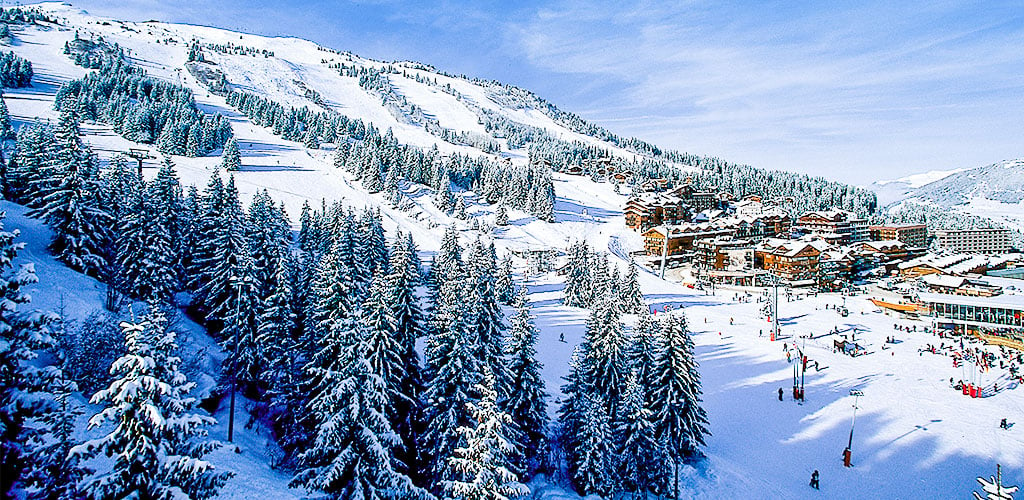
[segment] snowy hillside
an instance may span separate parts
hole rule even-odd
[[[1019,231],[1024,229],[1024,165],[1024,159],[1015,159],[977,168],[927,173],[892,181],[881,181],[872,186],[878,194],[883,206],[906,203],[923,205],[987,218]]]
[[[886,206],[892,203],[900,201],[912,195],[915,190],[930,183],[935,182],[962,171],[965,169],[955,169],[953,170],[934,170],[923,173],[910,175],[902,178],[897,179],[876,181],[869,186],[878,196],[880,206]]]
[[[996,462],[1002,464],[1005,483],[1024,484],[1024,395],[1024,391],[1002,368],[983,371],[952,362],[952,342],[924,332],[927,321],[892,318],[878,310],[863,296],[848,297],[831,294],[795,296],[780,305],[781,340],[769,340],[761,289],[721,289],[709,294],[640,269],[638,281],[644,300],[661,319],[665,314],[686,316],[700,370],[709,429],[703,459],[680,469],[683,498],[969,498],[978,477],[994,474]],[[241,167],[233,174],[243,205],[264,189],[283,206],[295,227],[304,203],[317,208],[335,201],[378,210],[389,242],[397,229],[413,237],[425,264],[442,252],[445,229],[454,228],[464,248],[477,239],[494,243],[499,257],[523,250],[564,250],[577,239],[608,255],[612,267],[626,269],[630,252],[642,248],[642,237],[625,227],[622,209],[631,188],[553,171],[553,217],[548,222],[522,209],[508,209],[508,224],[498,225],[500,207],[473,190],[455,189],[466,214],[438,208],[435,187],[404,180],[395,184],[403,202],[395,203],[385,191],[371,193],[354,173],[333,164],[344,142],[307,145],[254,122],[195,75],[223,79],[233,88],[284,105],[350,117],[392,134],[398,143],[436,151],[445,159],[460,155],[524,167],[531,157],[523,135],[551,137],[602,149],[625,163],[655,159],[587,134],[519,88],[443,75],[422,64],[372,61],[295,38],[270,38],[207,27],[100,19],[65,4],[47,3],[40,7],[60,19],[60,24],[12,25],[13,40],[4,48],[32,62],[35,72],[31,87],[3,90],[15,128],[36,121],[58,122],[55,99],[62,84],[88,74],[63,49],[79,37],[122,47],[130,63],[152,76],[189,87],[202,111],[227,116],[240,149]],[[566,398],[563,388],[574,349],[583,344],[590,309],[563,305],[567,278],[552,271],[532,272],[525,259],[515,258],[515,277],[526,287],[537,329],[537,359],[542,363],[548,414],[554,417]],[[16,263],[34,264],[41,282],[31,287],[32,307],[64,310],[70,320],[80,321],[103,306],[103,284],[60,265],[45,248],[51,231],[21,206],[4,201],[6,230],[18,229],[28,244]],[[292,475],[274,467],[281,453],[267,428],[240,429],[236,439],[238,453],[224,448],[207,457],[221,469],[237,473],[222,489],[220,498],[292,498],[305,492],[287,487]],[[183,319],[179,337],[188,352],[204,361],[197,370],[201,392],[211,389],[224,353],[199,325]],[[141,148],[161,158],[152,144],[126,140],[108,123],[92,121],[81,124],[82,138],[108,167],[113,155]],[[183,185],[203,189],[221,162],[219,149],[208,156],[171,156]],[[539,478],[532,484],[533,498],[577,499],[565,477]],[[789,397],[794,365],[791,354],[798,346],[809,358],[804,402]],[[849,436],[853,401],[850,390],[862,390],[853,439],[854,468],[844,468],[839,458]],[[1024,165],[1018,162],[984,179],[1001,190],[1000,201],[1013,199],[1009,183]],[[971,400],[949,386],[951,378],[976,381],[987,396]],[[865,355],[851,358],[836,351],[832,342],[854,335]],[[218,439],[225,437],[226,402],[212,412],[220,422],[209,430]],[[161,159],[151,158],[143,164],[143,177],[154,180]],[[624,313],[625,330],[632,337],[638,316]],[[807,487],[813,470],[821,472],[821,491]],[[1001,416],[1012,420],[1008,430],[996,427]],[[89,415],[100,407],[76,400]],[[999,350],[968,342],[964,349]],[[849,308],[849,317],[836,314],[839,304]],[[198,47],[203,61],[188,61]],[[972,196],[989,198],[989,192],[976,191]],[[661,158],[673,167],[693,168]]]

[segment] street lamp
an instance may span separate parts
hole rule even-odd
[[[858,408],[857,404],[859,397],[864,395],[862,391],[858,390],[851,390],[850,395],[855,397],[855,401],[853,407],[853,418],[851,424],[851,428],[849,436],[848,445],[843,453],[844,467],[851,467],[852,451],[852,440],[855,422],[856,420],[856,412]]]

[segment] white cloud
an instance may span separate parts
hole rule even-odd
[[[1021,121],[1007,118],[1024,110],[1021,98],[1024,37],[1019,13],[1007,19],[1000,11],[976,16],[962,8],[938,5],[927,10],[881,5],[840,10],[829,4],[813,10],[772,5],[752,7],[696,4],[670,9],[647,5],[601,8],[588,3],[565,3],[556,8],[545,8],[512,27],[527,60],[553,73],[573,74],[611,82],[613,91],[584,105],[588,116],[622,133],[632,133],[669,146],[775,168],[797,169],[852,180],[859,175],[890,176],[916,169],[950,168],[988,164],[1005,156],[1024,156]]]

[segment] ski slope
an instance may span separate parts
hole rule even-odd
[[[686,313],[693,331],[712,435],[708,437],[706,463],[687,472],[687,495],[702,498],[968,498],[977,485],[974,477],[994,474],[996,462],[1002,464],[1006,483],[1024,485],[1024,390],[1007,381],[1003,369],[977,375],[991,397],[968,399],[949,387],[949,378],[964,379],[970,375],[945,356],[918,353],[926,345],[944,342],[920,330],[928,323],[895,319],[876,311],[864,295],[845,299],[851,315],[843,319],[825,305],[843,304],[843,297],[827,294],[781,303],[784,340],[772,342],[757,333],[771,326],[759,313],[764,303],[733,300],[740,291],[719,289],[715,296],[639,273],[646,300],[659,312],[669,305]],[[461,154],[485,154],[470,147],[445,143],[419,126],[396,119],[354,81],[327,67],[323,60],[381,67],[384,63],[324,50],[307,41],[290,38],[267,38],[212,28],[158,23],[125,23],[92,17],[68,5],[49,3],[43,6],[66,20],[66,27],[45,29],[15,27],[16,42],[6,48],[32,61],[36,72],[34,87],[5,91],[5,101],[17,126],[33,119],[54,120],[53,97],[62,82],[84,75],[60,50],[78,28],[81,36],[101,36],[126,48],[133,63],[144,66],[151,75],[189,85],[203,109],[230,117],[241,150],[243,167],[234,175],[243,200],[264,189],[284,205],[295,223],[302,204],[341,201],[353,206],[380,208],[388,231],[412,232],[426,260],[438,248],[445,226],[454,224],[462,230],[464,245],[478,237],[495,240],[498,249],[563,248],[581,238],[596,248],[612,251],[612,262],[624,267],[625,252],[641,247],[640,237],[625,228],[621,209],[627,196],[586,178],[555,174],[556,222],[547,224],[519,211],[509,211],[510,225],[484,233],[435,209],[426,186],[402,185],[414,205],[408,210],[395,209],[380,195],[369,195],[351,177],[331,166],[331,145],[312,152],[256,126],[205,89],[183,68],[189,40],[237,44],[275,51],[272,58],[204,53],[239,87],[294,106],[316,106],[304,97],[303,86],[318,91],[331,109],[393,131],[401,142]],[[600,143],[563,127],[536,109],[503,107],[486,86],[402,65],[410,76],[388,75],[398,92],[445,126],[460,131],[483,132],[472,111],[451,95],[413,80],[414,73],[449,84],[473,103],[562,137]],[[551,273],[524,277],[540,331],[539,357],[544,365],[552,415],[560,401],[560,386],[573,348],[581,342],[588,311],[561,305],[562,277]],[[28,245],[19,260],[34,263],[42,283],[32,288],[33,306],[57,310],[63,296],[68,316],[78,320],[102,305],[102,285],[59,266],[46,252],[47,230],[16,206],[5,203],[7,229],[20,228]],[[224,498],[300,498],[304,492],[287,489],[288,476],[269,468],[268,436],[256,430],[242,430],[238,440],[241,453],[219,450],[211,459],[238,474],[221,493]],[[798,342],[822,370],[808,372],[806,401],[798,404],[788,396],[793,365],[787,361],[782,345]],[[84,124],[84,138],[103,159],[137,145],[115,135],[107,124]],[[203,188],[220,159],[173,157],[183,183]],[[848,336],[852,327],[869,354],[854,359],[832,351],[836,335],[822,336],[836,327]],[[850,432],[853,389],[862,390],[853,441],[854,468],[844,469],[839,459]],[[477,201],[473,193],[457,193],[466,198],[470,217],[492,222],[494,208]],[[185,322],[193,350],[213,345],[197,326]],[[542,498],[577,498],[551,484],[534,484]],[[814,468],[821,472],[821,492],[810,489],[807,483]],[[516,162],[527,161],[524,151],[502,151]],[[918,333],[895,332],[893,324],[918,327]],[[997,427],[1002,416],[1017,424],[1006,431]],[[214,434],[223,433],[225,414],[222,408]],[[145,175],[155,175],[157,162],[145,163]],[[218,372],[215,355],[206,366],[209,374]],[[901,342],[890,346],[883,341],[894,333]],[[779,387],[788,390],[783,402],[776,398]]]

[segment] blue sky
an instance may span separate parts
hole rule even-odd
[[[774,169],[799,171],[860,184],[930,170],[980,166],[1024,155],[1024,7],[1018,2],[777,2],[612,2],[590,1],[522,2],[397,1],[173,0],[72,1],[93,13],[135,20],[155,19],[217,26],[260,34],[296,36],[372,58],[418,60],[446,71],[514,83],[619,134],[637,136],[662,146]]]

